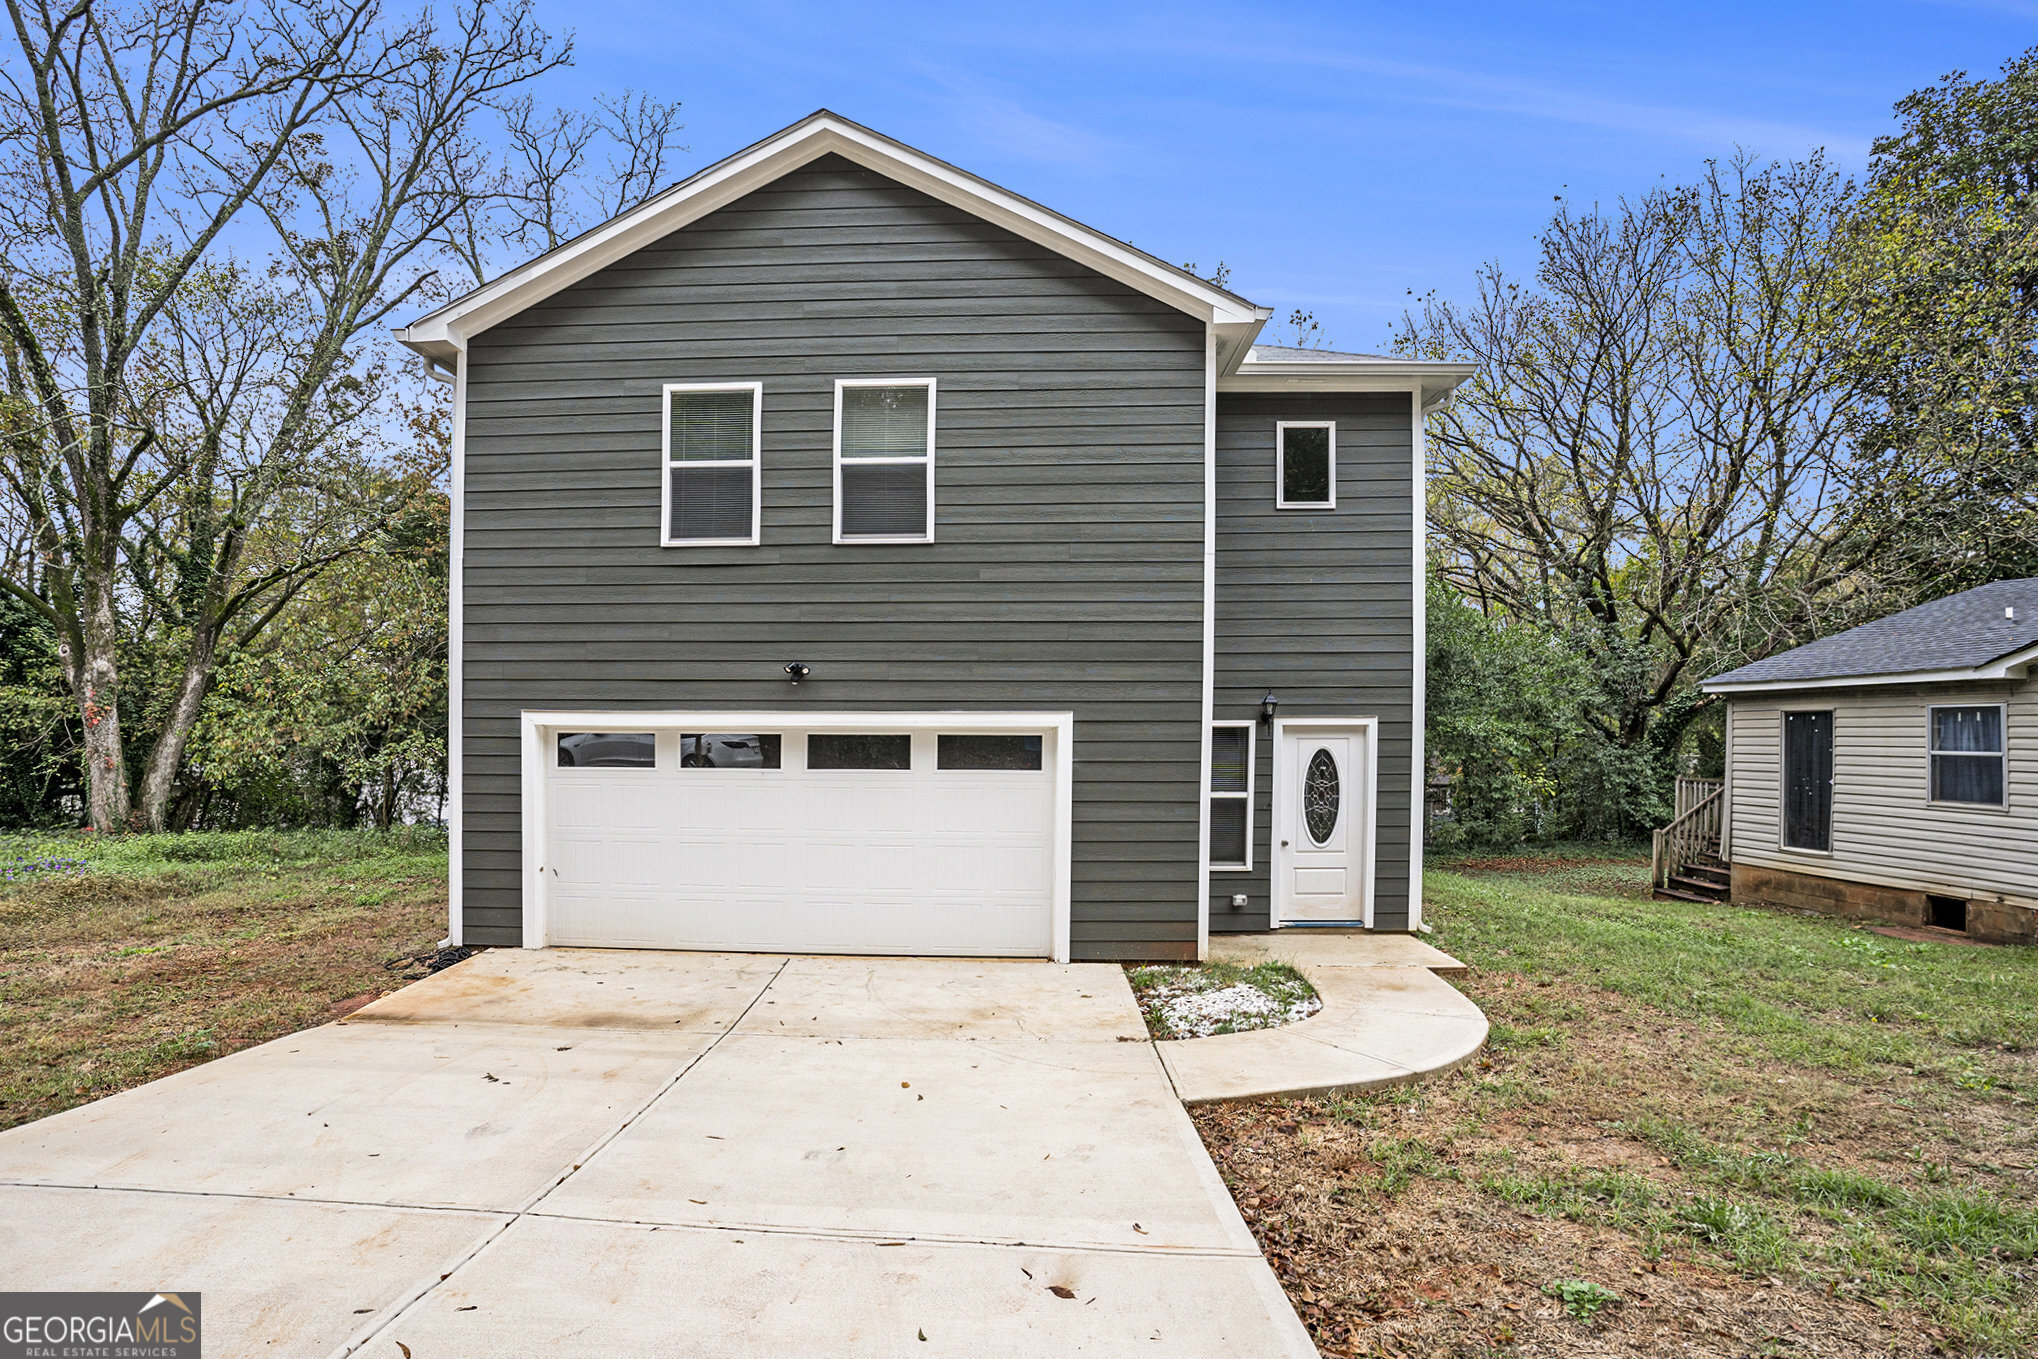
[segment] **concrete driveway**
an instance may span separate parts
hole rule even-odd
[[[477,956],[354,1015],[0,1135],[0,1274],[7,1289],[156,1289],[203,1293],[208,1355],[361,1353],[422,1359],[506,1354],[1307,1356],[1316,1353],[1214,1171],[1145,1034],[1121,970],[1105,965],[502,949]]]

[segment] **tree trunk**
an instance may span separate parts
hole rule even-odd
[[[86,777],[86,806],[88,823],[95,831],[111,833],[128,829],[130,806],[118,707],[119,677],[116,625],[111,588],[98,582],[89,585],[76,642],[67,636],[59,644],[59,655],[79,709],[83,727],[83,760]]]
[[[174,699],[166,718],[164,727],[150,755],[142,790],[141,818],[149,830],[159,832],[167,828],[169,805],[189,736],[198,719],[213,672],[217,643],[217,629],[202,622],[193,632]]]

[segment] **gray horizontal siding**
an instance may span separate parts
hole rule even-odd
[[[516,943],[521,938],[520,711],[533,708],[1026,709],[1076,713],[1072,934],[1076,957],[1174,956],[1195,946],[1201,683],[1204,341],[1201,324],[1055,254],[832,156],[702,219],[476,338],[469,352],[464,555],[464,922],[472,942]],[[937,543],[905,546],[832,545],[832,380],[868,376],[937,377]],[[660,384],[719,380],[763,382],[761,548],[658,548]],[[793,690],[779,668],[798,659],[813,677]]]
[[[1739,863],[1902,889],[2038,906],[2038,731],[2038,677],[2019,682],[1826,690],[1730,698],[1730,858]],[[2006,711],[2007,809],[1933,804],[1929,798],[1928,708],[1937,704],[2004,704]],[[1781,714],[1787,710],[1826,710],[1834,712],[1832,852],[1823,854],[1786,849],[1781,845]]]
[[[1281,717],[1379,717],[1374,924],[1379,929],[1407,929],[1409,921],[1414,570],[1412,404],[1409,395],[1220,395],[1217,414],[1218,483],[1214,718],[1254,719],[1266,692],[1276,693]],[[1211,873],[1210,927],[1214,931],[1266,929],[1270,918],[1271,737],[1262,725],[1256,747],[1253,870]],[[1336,421],[1337,508],[1324,511],[1276,510],[1274,459],[1277,420]],[[1243,911],[1230,905],[1237,892],[1250,898]]]

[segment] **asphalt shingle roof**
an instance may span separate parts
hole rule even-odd
[[[1976,669],[2038,643],[2038,577],[1996,582],[1915,607],[1711,678],[1706,684],[1777,683],[1886,675],[1890,676]]]

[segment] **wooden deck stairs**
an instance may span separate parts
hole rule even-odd
[[[1676,789],[1676,815],[1669,825],[1654,833],[1652,860],[1653,895],[1657,899],[1712,903],[1725,903],[1731,896],[1731,868],[1721,857],[1721,835],[1724,794],[1724,781],[1678,778]]]

